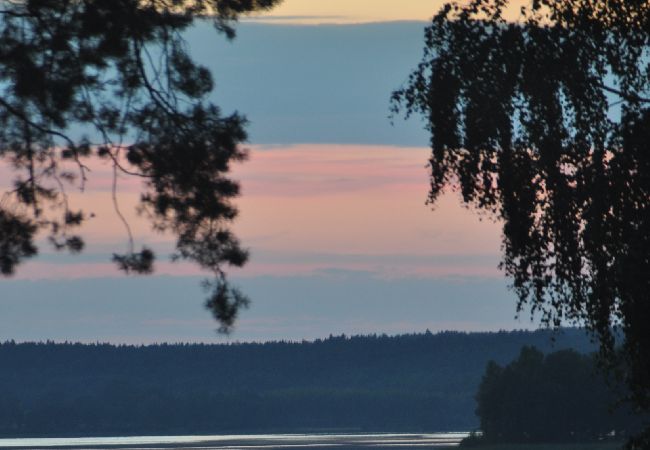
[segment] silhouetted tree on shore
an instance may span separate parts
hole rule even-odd
[[[505,20],[504,13],[512,2],[500,0],[474,0],[461,6],[453,3],[443,7],[426,30],[424,58],[404,87],[393,94],[394,111],[405,110],[407,114],[423,114],[431,134],[431,189],[429,199],[432,204],[445,188],[457,187],[466,203],[499,219],[503,224],[503,268],[518,296],[518,312],[528,306],[548,324],[558,325],[565,320],[586,325],[599,340],[602,360],[618,369],[630,390],[632,401],[641,410],[650,411],[650,262],[650,67],[646,61],[650,44],[650,5],[647,1],[535,0],[523,7],[516,23]]]
[[[641,420],[632,416],[630,409],[612,408],[616,402],[615,393],[596,372],[596,363],[593,357],[569,350],[565,350],[545,355],[534,347],[524,347],[518,358],[509,364],[502,366],[492,361],[488,364],[477,394],[477,414],[480,418],[482,435],[481,440],[494,443],[513,442],[583,442],[600,440],[613,432],[619,438],[639,431]]]

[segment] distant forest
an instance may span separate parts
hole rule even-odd
[[[549,331],[481,333],[443,332],[393,336],[341,336],[310,342],[245,343],[224,345],[168,344],[141,346],[59,343],[0,343],[0,435],[4,437],[62,435],[201,434],[253,432],[348,431],[437,431],[470,430],[479,427],[475,397],[489,361],[503,366],[515,359],[523,346],[534,346],[546,353],[569,348],[585,354],[594,349],[581,330],[568,329],[555,334]]]

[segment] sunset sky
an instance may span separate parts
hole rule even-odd
[[[428,21],[447,0],[403,0],[399,1],[383,0],[284,0],[282,4],[269,13],[264,14],[258,19],[268,21],[274,21],[286,23],[318,24],[329,23],[348,24],[370,22],[401,21]],[[511,2],[509,17],[513,18],[518,15],[521,5],[525,4],[527,0],[516,0]]]
[[[265,13],[261,18],[268,21],[273,20],[281,22],[289,22],[309,24],[330,23],[353,23],[410,20],[428,20],[436,9],[445,2],[438,0],[403,0],[399,2],[384,0],[356,0],[352,1],[346,0],[285,0],[281,5],[269,13]]]
[[[216,83],[214,99],[227,112],[237,110],[248,116],[250,160],[234,168],[233,176],[241,181],[240,216],[233,228],[251,252],[251,262],[243,269],[230,272],[232,278],[254,301],[250,310],[244,312],[232,336],[216,335],[216,325],[202,306],[201,273],[191,265],[169,263],[164,257],[171,249],[170,237],[156,234],[132,212],[137,196],[137,183],[123,179],[120,185],[122,207],[128,214],[139,244],[153,245],[162,255],[155,277],[129,278],[120,275],[110,262],[111,252],[125,248],[126,235],[110,205],[108,168],[96,164],[86,193],[72,195],[72,201],[97,215],[83,232],[89,242],[85,253],[77,257],[53,254],[43,245],[42,255],[20,268],[16,277],[1,281],[0,339],[132,342],[181,341],[223,342],[237,340],[302,339],[336,334],[421,332],[447,330],[492,330],[532,327],[527,317],[514,321],[515,299],[497,268],[500,252],[500,225],[463,207],[452,187],[434,207],[425,204],[428,187],[428,136],[420,119],[389,118],[389,94],[403,83],[421,56],[425,23],[442,1],[289,0],[269,14],[244,21],[238,27],[238,38],[229,44],[203,24],[190,31],[187,37],[193,55],[213,71]]]

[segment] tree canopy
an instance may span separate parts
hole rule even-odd
[[[639,408],[650,410],[650,334],[646,325],[650,322],[650,154],[648,150],[650,139],[650,3],[638,0],[533,0],[521,9],[518,21],[505,20],[506,8],[513,7],[507,0],[474,0],[461,4],[447,4],[435,16],[426,31],[424,57],[402,88],[393,94],[393,111],[424,115],[431,137],[431,203],[447,188],[458,188],[465,203],[503,222],[503,268],[518,296],[518,311],[528,307],[550,325],[571,321],[586,325],[599,340],[604,361],[617,362]],[[616,353],[618,331],[622,335],[621,352]]]
[[[230,164],[247,156],[240,145],[246,138],[244,117],[238,114],[225,115],[206,98],[214,86],[211,73],[190,59],[182,33],[196,20],[212,20],[218,32],[234,37],[233,21],[242,14],[271,7],[280,0],[8,0],[0,2],[0,157],[14,177],[0,201],[0,272],[5,276],[13,274],[18,264],[38,253],[37,236],[45,235],[54,249],[81,252],[85,243],[76,231],[90,216],[70,203],[67,193],[70,189],[83,189],[90,174],[88,162],[92,157],[109,161],[113,170],[113,199],[116,212],[124,223],[129,243],[128,252],[112,256],[118,267],[128,273],[151,273],[155,255],[149,247],[136,250],[131,232],[118,204],[118,174],[137,178],[143,181],[138,212],[148,218],[155,230],[171,232],[176,238],[175,258],[187,259],[214,273],[214,280],[205,282],[210,293],[207,304],[225,330],[232,324],[239,307],[246,305],[246,298],[227,284],[223,265],[242,266],[248,254],[228,227],[238,211],[231,201],[239,192],[238,184],[227,177]]]
[[[492,443],[515,442],[584,442],[601,440],[612,433],[617,439],[638,432],[643,418],[631,416],[629,409],[610,409],[616,400],[614,392],[596,372],[596,365],[593,356],[582,355],[572,350],[563,350],[545,355],[534,347],[525,346],[517,359],[502,367],[494,361],[489,362],[477,393],[477,414],[480,418],[482,435],[478,440]]]

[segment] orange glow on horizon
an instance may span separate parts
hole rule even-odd
[[[339,24],[362,23],[393,21],[429,21],[433,16],[444,4],[449,3],[449,0],[402,0],[398,2],[390,0],[326,0],[318,1],[296,0],[285,0],[278,6],[264,14],[253,16],[254,20],[277,23],[310,24]],[[518,16],[521,6],[531,2],[527,0],[511,0],[508,17],[512,20]]]

